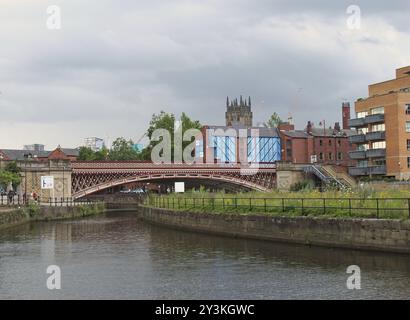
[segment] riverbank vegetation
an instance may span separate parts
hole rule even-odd
[[[296,192],[280,192],[276,191],[268,193],[256,192],[229,194],[223,192],[211,193],[202,188],[198,191],[193,191],[182,194],[173,194],[158,196],[150,196],[146,201],[146,205],[183,211],[228,214],[266,214],[276,216],[306,216],[352,218],[373,218],[408,219],[410,214],[410,190],[390,190],[379,192],[368,187],[352,191],[332,191],[320,192],[316,190],[311,190]]]

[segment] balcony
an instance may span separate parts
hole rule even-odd
[[[384,175],[387,173],[386,166],[371,166],[367,167],[353,167],[349,168],[349,174],[352,176],[358,176],[377,175]]]
[[[385,140],[385,132],[383,131],[378,131],[374,132],[371,132],[367,133],[365,138],[366,138],[367,141],[372,141]]]
[[[368,168],[370,168],[370,174],[379,175],[386,175],[387,171],[386,166],[373,166]]]
[[[363,118],[350,119],[348,124],[349,124],[350,127],[363,127],[369,124],[381,123],[384,122],[385,117],[384,114],[375,114],[373,115],[369,115]]]
[[[366,159],[366,151],[353,151],[349,152],[349,155],[350,159],[357,160],[361,160]]]
[[[384,114],[374,114],[365,117],[365,124],[371,124],[384,122],[385,117]]]
[[[359,134],[357,135],[353,135],[349,137],[349,142],[354,144],[365,143],[366,141],[366,136],[363,134]]]
[[[364,176],[369,175],[370,169],[369,171],[369,167],[352,167],[348,169],[349,175],[354,176]]]
[[[370,149],[366,151],[366,157],[369,158],[374,158],[385,157],[386,155],[386,149]]]
[[[355,119],[350,119],[348,123],[349,127],[361,127],[365,126],[365,118],[357,118]]]

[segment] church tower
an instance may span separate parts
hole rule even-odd
[[[251,99],[249,96],[248,100],[244,99],[240,95],[240,100],[237,99],[231,100],[227,97],[226,105],[227,109],[225,116],[226,120],[226,126],[236,126],[241,125],[247,127],[252,127],[253,123],[253,115],[251,109]]]

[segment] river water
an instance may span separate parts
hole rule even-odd
[[[111,212],[101,216],[77,220],[53,222],[36,222],[0,231],[0,299],[225,299],[406,299],[410,298],[410,256],[403,255],[321,248],[228,238],[178,231],[147,224],[138,219],[135,212]],[[349,265],[358,265],[361,269],[361,290],[348,290],[345,284],[349,275],[345,272]],[[61,270],[61,290],[48,290],[46,284],[49,275],[45,272],[49,265],[58,265]]]

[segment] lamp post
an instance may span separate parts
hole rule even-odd
[[[28,159],[30,159],[34,156],[30,153],[26,154],[24,154],[24,177],[25,181],[24,194],[24,201],[26,204],[27,200],[27,163]]]

